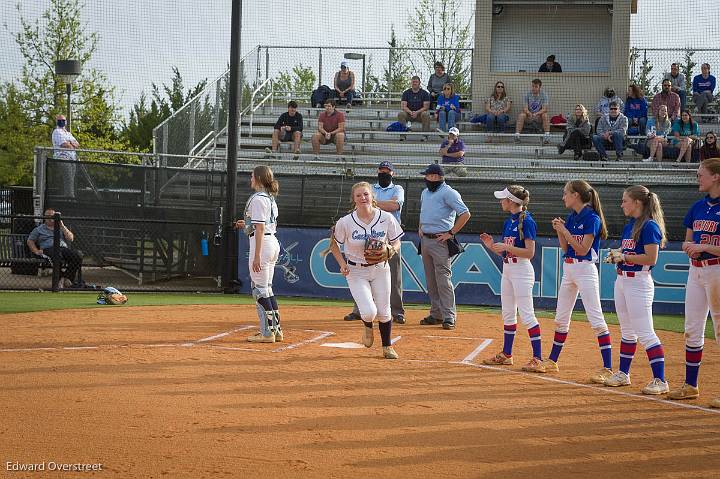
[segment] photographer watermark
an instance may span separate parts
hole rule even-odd
[[[51,461],[36,463],[30,463],[12,462],[8,461],[6,464],[6,471],[17,472],[40,472],[44,471],[53,472],[97,472],[103,470],[103,463],[67,463]]]

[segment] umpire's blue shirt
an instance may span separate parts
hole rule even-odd
[[[375,197],[377,201],[388,201],[393,200],[397,201],[399,208],[398,210],[390,212],[395,218],[400,225],[401,221],[400,218],[404,200],[404,190],[402,186],[395,184],[391,182],[389,186],[384,188],[377,183],[373,187]]]
[[[448,232],[454,225],[457,216],[469,211],[468,207],[464,203],[459,193],[444,182],[435,192],[430,192],[427,188],[422,191],[421,196],[420,225],[422,232],[430,234],[436,234]]]

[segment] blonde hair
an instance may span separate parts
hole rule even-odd
[[[581,117],[583,121],[589,121],[588,115],[586,107],[582,104],[577,104],[576,103],[575,108],[580,108],[582,112],[582,117]]]
[[[573,180],[568,182],[567,182],[565,187],[571,192],[578,193],[581,201],[585,204],[589,204],[595,211],[599,215],[601,223],[600,237],[603,239],[607,239],[608,235],[605,219],[600,200],[599,195],[592,187],[589,183],[583,180]]]
[[[363,181],[356,183],[352,186],[350,194],[350,208],[348,212],[353,212],[356,208],[354,197],[355,190],[359,188],[364,187],[368,188],[372,198],[372,206],[376,208],[378,207],[376,199],[374,194],[372,185],[370,183]]]
[[[650,220],[654,220],[658,225],[662,234],[660,247],[664,249],[666,242],[666,236],[664,215],[659,198],[656,194],[648,190],[645,186],[640,185],[636,185],[625,188],[625,192],[630,198],[641,202],[643,208],[642,213],[633,226],[632,235],[632,239],[637,242],[640,236],[643,226]]]
[[[443,85],[443,88],[449,86],[450,88],[450,97],[454,96],[455,95],[454,86],[453,84],[448,82]]]
[[[277,181],[274,177],[272,170],[267,166],[263,165],[259,165],[253,169],[253,173],[256,183],[260,185],[267,193],[273,196],[277,196],[279,191],[279,185]]]
[[[709,171],[712,174],[716,174],[720,175],[720,158],[709,158],[704,160],[700,163],[700,167],[702,167]]]
[[[524,240],[523,223],[527,215],[527,207],[529,203],[530,199],[530,193],[527,189],[520,185],[509,185],[507,188],[509,192],[522,201],[521,208],[521,212],[519,215],[518,224],[518,228],[519,238],[522,242]]]

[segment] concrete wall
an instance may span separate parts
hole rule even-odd
[[[492,15],[493,0],[476,0],[475,25],[475,42],[473,68],[473,97],[476,101],[474,111],[484,112],[484,107],[479,100],[489,96],[496,81],[502,80],[514,104],[511,114],[513,118],[522,110],[522,98],[529,89],[532,79],[540,78],[549,97],[551,115],[573,111],[575,103],[582,103],[592,112],[604,89],[611,85],[623,97],[628,85],[629,69],[630,11],[631,0],[614,0],[612,16],[605,5],[591,5],[586,2],[559,4],[553,1],[537,0],[536,5],[520,4],[505,4],[501,15]],[[563,67],[563,73],[536,73],[546,56],[552,53]]]

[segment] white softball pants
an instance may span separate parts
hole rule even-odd
[[[272,296],[272,283],[274,274],[275,266],[278,260],[280,249],[279,243],[275,235],[264,235],[260,255],[260,262],[261,268],[260,272],[254,272],[252,267],[255,253],[255,237],[249,238],[249,256],[248,261],[250,277],[255,287],[261,290],[266,287],[269,291],[268,297]]]
[[[716,339],[720,344],[720,294],[720,265],[697,267],[690,265],[686,289],[685,308],[685,332],[686,344],[691,347],[699,347],[704,345],[704,334],[708,313],[710,313],[713,323]]]
[[[563,275],[558,295],[555,320],[556,331],[566,334],[569,330],[571,315],[579,293],[589,322],[592,328],[598,335],[609,331],[602,311],[599,292],[599,282],[598,271],[594,263],[587,261],[574,263],[564,263]]]
[[[358,265],[348,265],[349,273],[346,278],[351,293],[357,305],[362,321],[371,322],[376,319],[380,322],[387,322],[391,320],[390,294],[390,269],[386,261],[375,265],[365,267]]]
[[[654,295],[654,282],[649,271],[636,272],[635,277],[617,276],[614,288],[614,300],[623,340],[639,341],[646,350],[661,343],[655,332],[653,324],[652,307]]]
[[[538,324],[534,311],[532,292],[535,279],[534,269],[529,259],[522,258],[517,258],[517,263],[509,262],[503,264],[503,270],[501,284],[501,300],[503,321],[504,325],[512,325],[517,324],[517,313],[519,312],[520,319],[526,328],[531,328]]]

